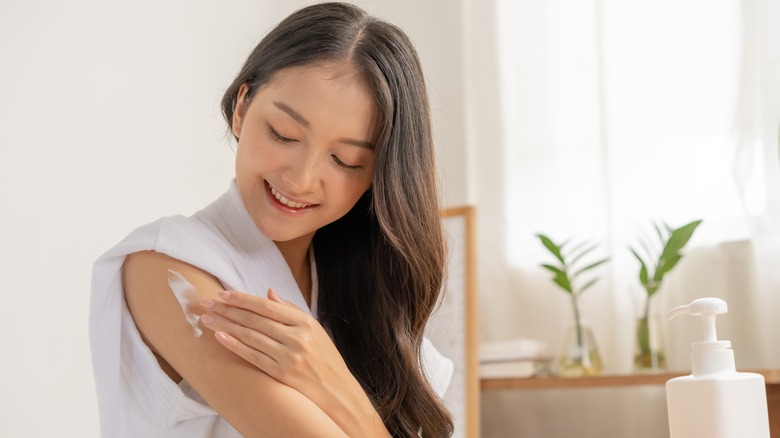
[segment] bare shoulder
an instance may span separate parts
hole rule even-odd
[[[202,331],[200,326],[187,321],[185,310],[168,283],[169,271],[175,272],[193,286],[187,309],[193,316],[202,314],[200,300],[204,298],[215,298],[222,286],[214,276],[196,267],[164,254],[153,251],[142,251],[130,254],[126,257],[122,270],[122,278],[126,301],[131,314],[143,339],[155,354],[162,369],[176,382],[180,381],[182,376],[169,359],[176,359],[162,353],[170,349],[167,344],[171,342],[179,342],[179,337],[189,333],[190,337],[195,337],[195,329]]]
[[[122,281],[129,309],[141,331],[152,322],[145,322],[147,314],[153,316],[155,321],[165,323],[166,328],[176,330],[177,327],[185,327],[192,331],[192,325],[185,320],[181,301],[177,299],[169,283],[170,270],[174,272],[193,287],[193,292],[188,301],[190,311],[199,315],[202,311],[200,300],[206,298],[216,299],[222,285],[214,276],[201,269],[167,255],[153,251],[142,251],[127,255],[122,268]]]
[[[142,292],[161,284],[167,287],[167,270],[174,270],[186,275],[206,289],[215,289],[214,293],[221,288],[219,281],[212,275],[196,267],[162,253],[149,250],[130,254],[126,257],[123,267],[123,282],[126,287],[130,286],[137,290],[139,285]]]
[[[204,270],[155,251],[143,251],[127,255],[122,270],[122,279],[128,308],[143,339],[157,356],[162,369],[174,380],[181,376],[222,416],[245,436],[343,436],[342,432],[328,416],[310,400],[297,391],[275,380],[223,347],[214,337],[214,332],[200,325],[196,325],[204,333],[196,337],[192,321],[188,321],[183,307],[168,283],[169,270],[176,272],[194,288],[187,311],[199,315],[203,313],[200,301],[205,298],[219,300],[217,293],[223,289],[218,279]]]

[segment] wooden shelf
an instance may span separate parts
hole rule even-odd
[[[481,387],[482,391],[501,390],[533,390],[592,388],[623,387],[641,385],[662,385],[672,378],[691,374],[688,372],[667,372],[663,373],[619,375],[610,375],[574,378],[548,377],[513,378],[481,378]],[[765,377],[771,438],[780,438],[780,369],[746,370],[761,374]]]
[[[633,374],[623,375],[604,375],[600,376],[572,378],[552,377],[506,378],[481,378],[481,387],[482,391],[520,389],[539,389],[604,387],[665,384],[669,379],[690,374],[689,372],[666,372],[662,373]],[[766,381],[767,385],[780,384],[780,370],[749,370],[763,375]]]
[[[482,390],[525,389],[583,388],[592,387],[647,385],[663,384],[668,380],[678,376],[685,375],[685,373],[660,373],[656,374],[612,375],[574,378],[552,377],[508,378],[497,378],[481,379]]]

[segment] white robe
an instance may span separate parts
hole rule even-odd
[[[178,216],[166,217],[138,228],[97,260],[93,266],[90,317],[90,336],[93,368],[98,398],[102,437],[240,437],[239,433],[215,411],[183,380],[178,386],[162,370],[152,352],[142,340],[126,305],[122,284],[121,267],[127,255],[138,251],[153,250],[197,267],[215,276],[225,288],[258,295],[264,294],[270,286],[284,299],[293,303],[311,315],[316,315],[316,308],[309,308],[293,277],[289,268],[275,244],[257,230],[242,202],[234,178],[225,194],[190,217]],[[448,385],[453,371],[453,363],[441,356],[426,338],[423,347],[423,368],[434,389],[442,396]],[[316,274],[313,279],[312,307],[316,306]]]

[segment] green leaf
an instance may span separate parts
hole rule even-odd
[[[572,294],[571,283],[566,272],[563,270],[555,266],[547,264],[539,265],[554,273],[553,281],[567,292]]]
[[[573,294],[571,284],[568,277],[565,272],[561,272],[560,274],[556,274],[553,281],[570,294]]]
[[[641,284],[646,287],[648,280],[648,273],[646,265],[642,258],[639,255],[633,248],[629,247],[629,249],[631,252],[639,262],[641,266],[640,268],[639,279]]]
[[[701,224],[702,220],[696,220],[677,229],[672,230],[668,240],[659,259],[659,264],[655,272],[653,277],[656,282],[660,283],[663,279],[664,275],[674,268],[682,257],[680,252],[690,239],[698,226]]]
[[[566,240],[558,246],[551,238],[543,234],[536,234],[542,244],[560,262],[560,266],[556,266],[551,264],[541,264],[540,266],[554,274],[553,278],[553,282],[566,292],[574,297],[582,293],[582,289],[578,292],[574,285],[574,281],[577,276],[606,262],[608,258],[591,263],[587,266],[576,271],[575,275],[570,275],[571,266],[576,262],[583,260],[585,256],[591,253],[598,246],[587,241],[578,242],[570,240]],[[567,247],[564,251],[564,246],[571,243],[572,247]],[[568,257],[571,261],[570,263],[565,263]],[[593,283],[589,283],[586,287],[590,287]]]
[[[646,256],[646,260],[650,260],[655,258],[654,254],[658,254],[661,250],[657,251],[652,250],[645,239],[640,239],[639,242]],[[635,251],[637,256],[638,258],[638,251]]]
[[[661,230],[658,224],[659,223],[653,222],[653,226],[659,239],[660,244],[662,247],[665,245],[667,237]],[[669,229],[668,225],[664,224],[664,228],[668,231]]]
[[[545,247],[563,264],[566,264],[561,253],[561,247],[557,246],[550,238],[542,234],[537,234],[537,236]]]
[[[661,283],[665,275],[675,267],[681,259],[682,255],[678,253],[672,254],[665,258],[659,259],[659,264],[653,277],[653,280],[658,283]]]
[[[583,249],[582,251],[575,255],[575,251],[571,252],[572,257],[569,263],[570,267],[574,265],[584,256],[596,249],[598,245],[594,244],[589,247]]]
[[[571,255],[574,255],[578,253],[578,251],[582,249],[584,247],[590,243],[586,240],[585,240],[577,244],[572,248],[567,252]]]
[[[610,259],[606,258],[601,260],[600,260],[582,268],[575,272],[572,276],[572,278],[576,278],[582,273],[599,266],[609,260]]]
[[[669,238],[662,253],[662,256],[677,253],[685,246],[698,226],[703,221],[697,220],[683,226],[677,229],[672,230]]]
[[[592,286],[599,280],[599,278],[595,278],[591,280],[582,287],[579,292],[580,296],[583,293]]]

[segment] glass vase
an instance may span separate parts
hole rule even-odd
[[[655,306],[650,303],[645,305],[643,314],[638,317],[635,332],[635,344],[634,367],[635,372],[663,372],[666,368],[666,359],[664,350],[663,333],[664,321],[655,310]]]
[[[603,371],[603,366],[593,333],[589,326],[585,325],[574,325],[567,330],[564,345],[564,349],[559,360],[558,374],[562,377],[579,377],[599,375]]]

